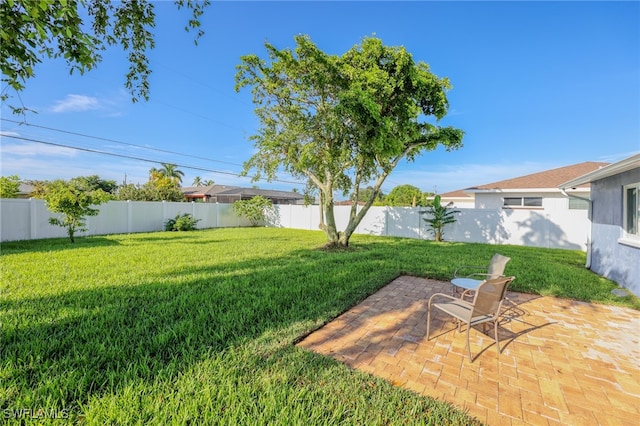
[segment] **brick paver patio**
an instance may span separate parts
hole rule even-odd
[[[298,345],[341,361],[352,367],[386,379],[394,384],[428,396],[448,401],[489,425],[640,425],[640,312],[631,309],[508,292],[513,304],[505,304],[504,318],[500,325],[500,342],[503,350],[498,361],[489,326],[485,336],[480,327],[471,331],[471,346],[474,362],[469,361],[465,347],[465,333],[458,333],[450,318],[436,310],[432,320],[432,338],[426,341],[426,318],[428,297],[435,292],[451,293],[450,283],[412,277],[402,276],[336,319],[305,338]]]

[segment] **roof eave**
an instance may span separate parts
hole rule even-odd
[[[630,157],[618,162],[583,175],[572,180],[565,182],[557,187],[561,189],[572,189],[584,184],[590,183],[594,181],[602,179],[618,174],[640,167],[640,152]]]
[[[480,194],[509,193],[555,193],[559,192],[559,188],[507,188],[485,189],[475,189],[471,188],[463,190],[465,193],[476,194]],[[584,189],[589,190],[589,187]]]

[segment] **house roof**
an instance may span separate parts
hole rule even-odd
[[[466,192],[488,192],[504,190],[521,190],[544,189],[555,189],[564,182],[574,178],[599,169],[609,165],[609,163],[599,162],[584,162],[572,165],[544,171],[523,176],[482,185],[465,189]]]
[[[196,187],[182,187],[182,191],[185,196],[201,196],[206,195],[210,196],[219,194],[219,193],[234,189],[240,189],[240,187],[223,185],[217,185],[212,185]]]
[[[640,168],[640,153],[639,153],[620,161],[587,173],[568,181],[559,184],[558,187],[562,189],[574,188],[580,186],[591,183],[591,182],[605,178],[628,171],[633,169]]]
[[[455,198],[468,199],[473,200],[473,197],[468,194],[462,190],[456,190],[449,192],[440,194],[441,198]]]
[[[236,187],[230,189],[219,192],[215,195],[238,195],[246,197],[261,196],[268,198],[286,199],[290,199],[294,200],[299,199],[303,199],[304,197],[302,194],[288,191],[270,190],[266,190],[254,188],[244,188]]]
[[[585,174],[597,171],[609,165],[609,163],[601,162],[585,162],[572,165],[544,171],[509,179],[440,194],[442,198],[446,198],[450,199],[455,198],[464,199],[466,198],[473,199],[473,193],[490,192],[506,190],[521,190],[525,191],[538,190],[557,190],[560,184],[569,180]]]
[[[29,195],[33,192],[34,188],[34,186],[30,184],[20,182],[19,185],[18,194],[21,195]]]
[[[268,190],[253,188],[244,188],[235,186],[217,185],[208,185],[210,186],[196,187],[183,187],[182,190],[185,196],[190,197],[210,196],[219,195],[232,196],[251,197],[260,195],[272,199],[287,199],[296,200],[305,198],[302,194],[288,191]]]

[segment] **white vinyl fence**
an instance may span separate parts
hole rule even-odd
[[[585,251],[589,237],[590,223],[587,210],[551,211],[547,213],[543,210],[468,209],[460,208],[454,224],[447,225],[444,229],[444,239],[448,241],[519,245],[552,248],[561,248]],[[387,236],[395,236],[420,239],[434,239],[423,219],[429,217],[426,208],[394,207],[384,207],[372,206],[354,233]],[[318,206],[280,205],[276,217],[270,220],[268,225],[289,228],[318,230],[320,214]],[[344,229],[348,221],[350,206],[336,206],[334,210],[338,229]]]
[[[459,209],[456,223],[446,226],[444,232],[445,241],[472,242],[586,250],[590,227],[587,210],[570,210],[560,213],[547,213],[543,210]],[[248,220],[235,216],[231,204],[164,202],[145,202],[111,201],[98,207],[100,211],[99,215],[87,218],[87,230],[77,236],[160,231],[164,229],[164,223],[178,214],[188,213],[200,221],[196,224],[199,229],[208,228],[250,226]],[[66,237],[66,229],[48,224],[48,219],[54,215],[47,210],[44,200],[28,199],[1,199],[0,204],[0,241],[8,241]],[[373,206],[358,227],[355,233],[423,239],[433,239],[423,219],[428,215],[425,208],[394,208]],[[266,226],[300,229],[319,230],[319,206],[276,205],[276,214],[268,219]],[[335,213],[338,230],[344,229],[348,221],[350,206],[335,206]]]
[[[207,228],[249,226],[250,222],[235,215],[231,204],[168,202],[111,201],[97,207],[101,212],[96,216],[90,216],[86,218],[87,231],[76,234],[80,236],[162,231],[167,220],[179,214],[187,213],[200,220],[195,226],[200,229]],[[7,241],[67,237],[66,229],[49,224],[49,218],[57,216],[48,210],[44,201],[37,199],[0,199],[0,241]]]

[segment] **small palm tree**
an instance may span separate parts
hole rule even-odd
[[[162,163],[162,168],[158,170],[154,168],[151,170],[156,170],[161,176],[170,178],[173,181],[178,184],[182,183],[182,177],[184,176],[184,172],[180,171],[175,164],[166,163]]]
[[[209,186],[214,185],[214,181],[210,179],[203,182],[204,187],[205,186]]]
[[[203,183],[200,177],[198,176],[196,176],[193,181],[192,186],[199,187],[203,185]]]
[[[162,176],[161,170],[155,167],[152,167],[149,171],[149,179],[152,180],[156,180],[160,177]]]
[[[442,241],[444,234],[443,230],[446,225],[456,222],[455,214],[460,212],[457,210],[453,210],[449,209],[453,206],[453,201],[443,206],[441,203],[441,199],[440,195],[436,195],[433,201],[433,205],[429,207],[428,213],[432,216],[424,219],[428,226],[430,227],[436,241]]]

